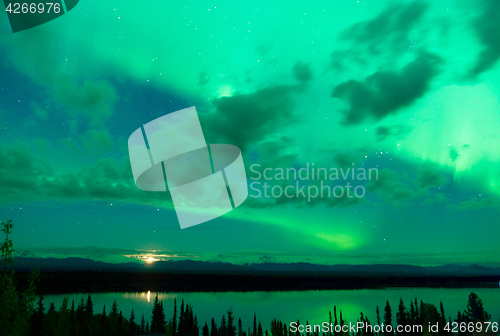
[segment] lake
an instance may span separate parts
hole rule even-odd
[[[484,288],[472,289],[468,288],[452,289],[426,288],[393,288],[395,289],[367,290],[290,291],[286,292],[238,292],[158,293],[148,292],[132,293],[95,293],[91,294],[94,305],[94,313],[101,313],[105,303],[108,314],[114,299],[118,302],[118,309],[123,311],[124,317],[128,318],[133,307],[136,318],[136,322],[140,322],[142,313],[149,322],[156,293],[163,304],[167,319],[172,318],[174,298],[180,306],[181,299],[193,305],[194,311],[198,318],[200,328],[206,322],[210,323],[212,316],[219,325],[223,314],[230,308],[234,311],[236,318],[241,317],[245,329],[253,323],[253,313],[257,313],[257,320],[261,322],[264,329],[268,329],[272,319],[276,318],[288,324],[299,319],[302,323],[307,320],[312,324],[319,324],[328,320],[328,311],[337,305],[337,311],[342,310],[344,318],[348,323],[357,321],[361,312],[368,316],[372,324],[376,323],[376,308],[378,304],[382,316],[386,301],[390,303],[392,309],[394,322],[400,298],[402,298],[407,308],[415,297],[427,303],[432,303],[439,309],[440,300],[443,302],[446,316],[455,319],[458,311],[462,311],[466,308],[469,292],[474,292],[482,299],[485,310],[492,315],[492,322],[498,322],[500,317],[500,289],[492,288]],[[52,301],[58,310],[65,295],[47,295],[44,304],[47,310]],[[69,294],[69,305],[74,299],[76,308],[82,297],[86,301],[88,294]]]

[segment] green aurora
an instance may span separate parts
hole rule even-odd
[[[37,256],[80,256],[115,262],[130,260],[128,256],[152,255],[159,259],[188,258],[213,261],[246,262],[385,263],[428,265],[451,263],[500,266],[500,226],[498,222],[500,201],[500,50],[500,4],[497,0],[471,1],[254,1],[245,3],[189,1],[177,2],[98,1],[82,0],[70,13],[48,23],[13,35],[4,11],[0,23],[0,220],[12,219],[15,224],[13,239],[19,253],[27,250]],[[197,108],[207,143],[227,143],[240,147],[251,184],[250,165],[298,169],[314,162],[317,167],[352,167],[378,168],[380,178],[363,182],[367,193],[364,198],[293,198],[247,199],[241,206],[221,218],[181,231],[171,201],[165,194],[141,191],[134,186],[127,147],[128,136],[143,124],[168,113],[192,106]]]

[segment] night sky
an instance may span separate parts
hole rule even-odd
[[[429,1],[215,1],[81,1],[70,13],[38,27],[13,34],[4,11],[0,17],[0,220],[12,219],[15,225],[12,237],[17,252],[37,256],[77,256],[112,262],[131,261],[144,258],[242,262],[387,263],[434,265],[451,263],[500,266],[500,116],[500,4],[497,0]],[[137,190],[132,175],[126,142],[134,130],[160,116],[195,105],[207,143],[233,144],[241,148],[250,186],[253,164],[273,168],[333,167],[378,168],[378,180],[362,181],[367,194],[361,198],[256,198],[251,196],[238,208],[217,219],[181,231],[169,194]],[[320,181],[301,181],[306,186]]]

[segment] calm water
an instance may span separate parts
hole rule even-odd
[[[485,308],[492,316],[492,321],[498,321],[500,317],[500,289],[450,289],[406,288],[402,289],[364,290],[308,291],[280,292],[235,292],[215,293],[211,292],[193,293],[158,293],[159,299],[162,300],[167,318],[172,318],[174,297],[179,305],[182,298],[186,302],[192,304],[200,326],[214,318],[219,325],[222,315],[231,307],[237,318],[241,317],[245,329],[253,322],[254,311],[265,328],[269,328],[271,319],[276,318],[287,323],[300,319],[303,323],[307,320],[311,323],[320,323],[328,320],[328,311],[333,309],[334,304],[343,312],[344,319],[348,322],[356,322],[361,311],[368,317],[372,323],[376,322],[376,306],[380,307],[382,317],[384,304],[388,300],[391,306],[394,317],[401,297],[407,308],[415,297],[427,303],[431,303],[439,307],[439,302],[443,302],[446,316],[456,317],[458,310],[462,311],[466,308],[469,292],[474,291],[482,300]],[[147,321],[151,316],[154,298],[158,294],[151,291],[149,301],[147,293],[109,293],[91,294],[94,304],[94,312],[101,312],[105,303],[107,314],[115,298],[119,309],[123,311],[123,316],[129,318],[132,307],[138,323],[143,313]],[[46,308],[52,302],[59,308],[64,295],[49,295],[44,302]],[[74,299],[76,307],[82,297],[86,300],[88,294],[69,294],[69,302]]]

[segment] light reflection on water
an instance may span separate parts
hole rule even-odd
[[[206,322],[210,323],[212,316],[218,324],[224,314],[230,308],[234,311],[236,318],[241,317],[245,329],[253,323],[253,317],[254,311],[265,329],[269,328],[271,319],[276,318],[286,323],[299,320],[318,324],[328,320],[328,313],[336,304],[338,313],[341,309],[346,322],[356,322],[361,311],[368,316],[371,322],[375,324],[376,318],[375,310],[378,304],[382,316],[386,300],[390,303],[394,315],[393,320],[401,297],[407,308],[415,298],[435,305],[439,308],[440,301],[443,302],[446,316],[455,319],[458,311],[466,308],[469,292],[475,292],[482,299],[484,307],[492,316],[492,321],[498,321],[500,317],[500,289],[440,289],[418,288],[403,288],[401,289],[367,290],[305,291],[279,292],[242,292],[158,293],[154,292],[130,293],[97,293],[91,294],[95,312],[101,312],[104,304],[108,313],[114,299],[124,316],[128,318],[133,307],[137,322],[144,313],[146,321],[150,320],[154,299],[158,295],[159,300],[163,302],[166,318],[172,318],[174,299],[177,299],[178,309],[182,300],[193,305],[194,311],[198,318],[200,328]],[[55,302],[56,310],[60,306],[64,295],[47,295],[44,303],[47,308],[51,302]],[[69,294],[69,300],[75,300],[76,306],[83,296],[85,302],[88,294]]]

